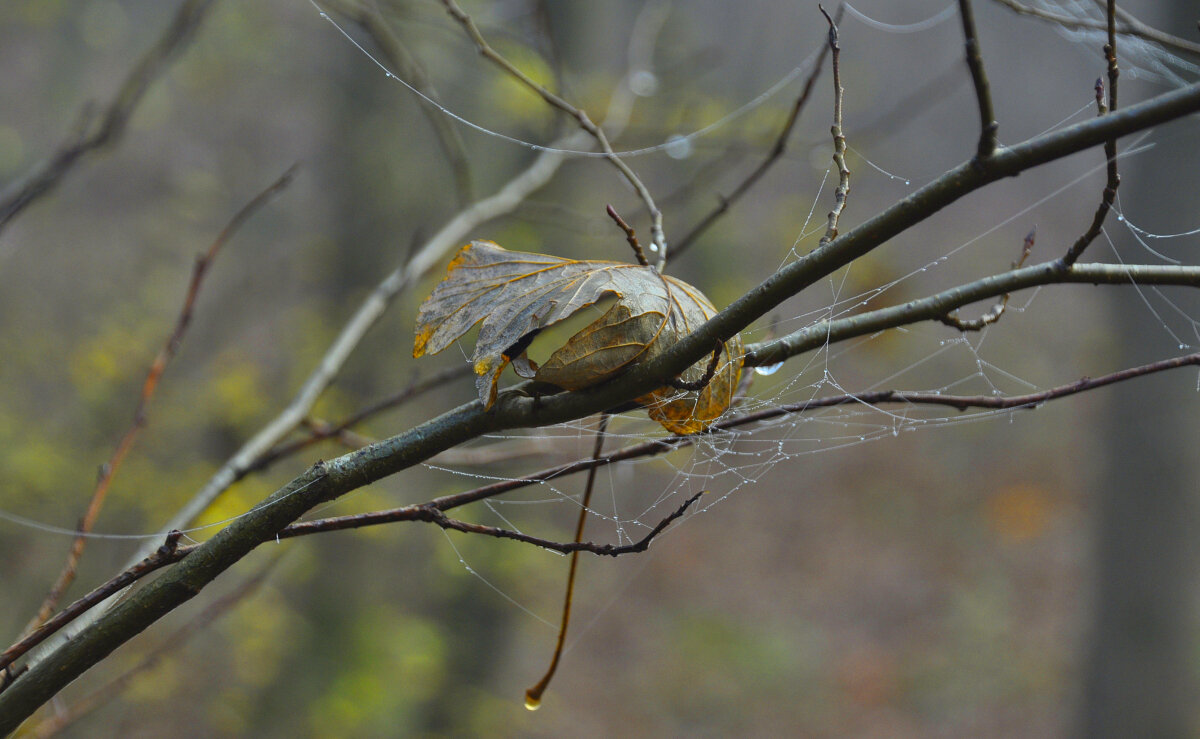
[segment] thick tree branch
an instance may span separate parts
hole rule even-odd
[[[982,186],[1118,137],[1200,110],[1200,85],[1193,85],[997,152],[984,161],[970,160],[855,228],[777,272],[658,357],[601,386],[537,399],[512,391],[503,392],[490,412],[475,400],[399,435],[312,468],[210,539],[172,569],[125,600],[17,679],[0,698],[0,732],[10,731],[58,691],[118,647],[203,589],[211,580],[316,505],[418,463],[443,450],[488,432],[574,420],[610,408],[654,389],[701,359],[715,343],[724,341],[792,295]],[[1053,267],[1069,275],[1081,267]]]

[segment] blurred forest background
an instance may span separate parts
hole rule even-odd
[[[1132,629],[1097,618],[1096,595],[1122,578],[1170,593],[1172,620],[1131,630],[1143,641],[1161,629],[1183,634],[1178,690],[1189,686],[1200,660],[1194,551],[1151,549],[1164,519],[1187,531],[1196,479],[1196,371],[1184,370],[1024,410],[893,436],[893,418],[851,410],[765,434],[786,457],[674,527],[641,556],[583,559],[570,649],[539,713],[527,713],[520,698],[545,667],[564,582],[566,559],[525,545],[404,524],[297,539],[262,551],[61,694],[59,708],[104,684],[279,554],[279,563],[253,594],[63,735],[80,736],[1062,736],[1080,724],[1092,674],[1108,665],[1096,644]],[[0,230],[0,511],[71,529],[84,510],[98,471],[129,424],[147,368],[175,322],[193,263],[235,212],[297,160],[296,181],[241,228],[212,266],[188,334],[151,405],[139,445],[117,475],[97,532],[152,534],[250,436],[290,401],[344,323],[377,282],[472,199],[493,193],[538,154],[454,123],[468,166],[456,174],[422,103],[357,50],[305,0],[213,3],[181,56],[151,85],[118,143],[78,164],[61,186]],[[499,50],[598,119],[621,84],[637,93],[618,151],[650,147],[724,119],[820,50],[828,30],[814,2],[560,2],[463,3]],[[1197,340],[1200,302],[1181,292],[1067,286],[1014,295],[1009,315],[980,337],[926,324],[797,359],[751,388],[762,402],[792,402],[814,387],[1026,392],[1174,355]],[[840,23],[852,189],[843,231],[971,156],[979,127],[957,16],[903,30],[946,9],[948,0],[858,0],[855,12]],[[89,100],[103,107],[139,56],[156,42],[180,3],[145,0],[8,0],[0,14],[0,183],[17,182],[61,144]],[[784,331],[802,327],[828,301],[913,273],[884,297],[897,303],[1007,268],[1036,224],[1038,259],[1063,252],[1090,221],[1104,179],[1096,149],[978,192],[783,308]],[[754,190],[668,268],[723,306],[817,241],[802,228],[831,207],[831,86],[826,68],[782,158]],[[975,6],[1003,143],[1094,115],[1093,82],[1105,73],[1099,36],[1071,33],[983,0]],[[397,41],[424,67],[443,104],[469,120],[528,142],[550,143],[572,123],[488,65],[434,0],[379,0],[375,7]],[[606,161],[575,157],[512,213],[469,233],[513,249],[592,259],[629,259],[623,237],[603,214],[610,202],[643,234],[649,233],[639,202]],[[766,155],[800,90],[799,80],[706,134],[628,160],[658,197],[669,238],[679,239]],[[311,415],[333,421],[464,359],[458,349],[417,361],[410,358],[416,307],[440,277],[450,252],[373,327]],[[462,456],[405,472],[347,497],[321,515],[388,508],[448,493],[588,455],[587,424],[492,440],[508,458],[478,466]],[[1154,131],[1151,150],[1123,160],[1120,210],[1145,230],[1171,234],[1197,228],[1197,127],[1193,118]],[[17,636],[60,569],[71,538],[0,520],[0,633]],[[602,494],[648,500],[686,484],[706,485],[704,459],[687,452],[599,475]],[[328,441],[243,479],[205,513],[200,525],[236,516],[308,465],[346,450]],[[463,379],[356,428],[362,438],[385,438],[475,396]],[[1135,102],[1196,77],[1184,58],[1164,77],[1151,54],[1123,64],[1122,101]],[[121,569],[139,541],[92,540],[73,597]],[[1127,7],[1148,24],[1194,40],[1195,9],[1147,0]],[[568,540],[575,508],[499,506],[538,534]],[[1090,259],[1155,261],[1114,217]],[[1152,559],[1131,574],[1097,569],[1110,551]],[[1194,264],[1195,236],[1152,246]],[[613,432],[638,439],[659,433],[632,413]],[[351,35],[376,54],[370,36],[328,7]],[[580,476],[556,484],[565,493],[581,492]]]

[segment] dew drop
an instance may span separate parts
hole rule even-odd
[[[779,362],[774,364],[763,366],[759,366],[754,369],[755,373],[762,376],[769,376],[775,373],[783,366],[783,362]]]
[[[1119,222],[1123,222],[1124,220],[1124,219],[1123,215],[1119,215],[1118,214],[1117,219]]]
[[[648,97],[653,95],[658,91],[659,83],[657,76],[652,72],[648,70],[642,69],[631,74],[628,82],[630,90],[636,95],[643,97]]]
[[[650,243],[648,247],[649,251],[653,253],[657,253],[659,250],[658,245],[654,243]]]
[[[665,146],[665,150],[668,156],[675,159],[687,159],[692,153],[692,146],[691,141],[687,138],[677,134],[672,134],[668,139]]]
[[[541,705],[541,699],[532,695],[530,692],[527,691],[524,704],[527,710],[531,711],[535,711],[539,709]]]
[[[903,183],[907,186],[911,185],[911,181],[906,179]]]

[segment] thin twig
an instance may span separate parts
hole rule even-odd
[[[686,381],[679,378],[671,378],[667,384],[673,388],[684,391],[699,391],[704,389],[711,381],[716,372],[720,357],[724,349],[724,344],[718,344],[717,348],[714,350],[703,374],[697,381]]]
[[[86,534],[91,531],[104,503],[114,477],[146,424],[149,404],[168,365],[175,355],[190,325],[196,300],[209,269],[222,248],[246,220],[286,188],[293,178],[299,165],[294,165],[246,204],[234,215],[205,252],[197,256],[182,306],[174,328],[148,370],[133,415],[133,421],[123,435],[109,458],[101,467],[101,472],[86,510],[78,525],[78,534],[73,540],[66,563],[37,612],[25,629],[26,635],[48,618],[75,577],[78,564],[87,543]]]
[[[968,0],[959,0],[959,13],[963,26],[965,41],[965,56],[975,90],[975,94],[979,111],[981,131],[977,149],[976,158],[981,161],[991,156],[996,151],[998,124],[995,118],[987,76],[985,71],[974,21],[972,3]]]
[[[57,734],[94,710],[107,704],[126,690],[135,678],[158,665],[163,659],[185,646],[192,637],[207,628],[233,608],[255,593],[281,558],[277,555],[252,576],[241,583],[232,591],[213,602],[147,654],[135,665],[94,691],[71,703],[65,708],[33,727],[28,736],[32,739],[46,739]]]
[[[574,118],[583,130],[592,136],[599,145],[607,160],[613,164],[638,193],[651,216],[651,251],[657,251],[659,259],[657,267],[660,272],[665,265],[667,250],[666,240],[662,225],[663,217],[647,187],[626,163],[616,155],[603,129],[592,121],[585,111],[573,105],[535,81],[490,46],[469,14],[463,11],[454,0],[441,0],[449,14],[462,26],[480,54],[539,96],[547,103]]]
[[[975,319],[964,319],[957,317],[957,310],[942,315],[938,320],[944,324],[964,332],[971,331],[980,331],[985,327],[997,322],[1005,312],[1011,293],[1006,292],[996,304],[986,313]],[[1021,267],[1031,254],[1036,238],[1036,226],[1025,236],[1020,259],[1012,265],[1012,269],[1017,269]]]
[[[1114,138],[1105,142],[1104,149],[1107,162],[1106,173],[1106,182],[1100,202],[1094,214],[1093,220],[1088,228],[1076,241],[1064,256],[1062,262],[1067,265],[1073,265],[1100,233],[1107,215],[1111,210],[1120,181],[1117,158],[1117,142]],[[1119,70],[1116,52],[1116,35],[1115,26],[1116,8],[1114,0],[1107,0],[1108,40],[1103,49],[1109,81],[1107,105],[1105,101],[1105,90],[1102,78],[1098,78],[1095,85],[1098,116],[1103,116],[1116,110]]]
[[[542,695],[554,676],[562,654],[569,623],[579,556],[578,550],[570,553],[570,561],[560,625],[551,661],[544,675],[535,685],[527,690],[525,696],[525,706],[530,710],[536,710],[540,707]],[[596,475],[597,467],[593,467],[588,470],[584,494],[582,498],[573,542],[581,542],[590,506]],[[598,427],[595,434],[595,441],[592,454],[592,460],[598,459],[601,454],[610,414],[601,414]]]
[[[0,668],[6,668],[23,655],[95,605],[153,571],[182,560],[195,547],[177,547],[182,534],[178,531],[173,531],[151,555],[104,583],[42,623],[0,654]]]
[[[92,104],[85,105],[76,125],[52,157],[37,166],[27,178],[11,187],[0,198],[0,234],[12,219],[32,203],[53,191],[83,157],[118,142],[126,131],[127,123],[149,88],[181,53],[204,19],[212,0],[185,0],[156,44],[141,56],[124,80],[117,92],[99,116],[92,116]]]
[[[1182,52],[1200,56],[1200,43],[1168,34],[1142,22],[1123,9],[1117,8],[1117,15],[1122,19],[1122,25],[1116,30],[1119,34],[1139,38],[1166,46]],[[1026,15],[1058,24],[1066,28],[1081,29],[1106,30],[1108,25],[1106,21],[1060,14],[1028,6],[1015,0],[994,0],[1020,15]]]
[[[321,441],[340,435],[344,432],[385,411],[392,410],[417,397],[457,380],[475,376],[472,367],[464,364],[448,368],[422,380],[414,379],[402,390],[363,408],[342,420],[330,424],[305,426],[309,436],[277,445],[261,455],[248,467],[240,472],[240,476],[263,470],[282,458],[288,457]]]
[[[840,51],[838,28],[836,22],[820,4],[819,9],[826,19],[829,25],[828,43],[831,50],[831,62],[835,95],[834,100],[834,122],[831,129],[834,145],[833,160],[839,171],[839,183],[835,191],[835,206],[828,214],[826,231],[819,242],[819,246],[826,246],[838,236],[838,223],[850,189],[850,172],[845,162],[846,142],[842,127],[842,110],[844,89],[841,84],[840,71]]]
[[[685,236],[672,246],[672,257],[677,257],[693,245],[698,239],[705,232],[723,216],[748,192],[785,153],[788,140],[806,104],[823,68],[824,61],[831,47],[824,42],[812,70],[806,79],[800,94],[794,103],[782,128],[767,155],[751,173],[726,196],[718,196],[718,205],[698,222]],[[834,17],[834,23],[840,22],[845,7],[840,3]]]
[[[704,492],[692,496],[674,511],[663,519],[638,541],[623,545],[582,541],[560,542],[507,529],[472,523],[450,518],[438,508],[427,507],[411,519],[430,522],[444,529],[517,541],[564,554],[577,554],[581,552],[613,557],[645,551],[654,538],[673,522],[682,516],[687,510]]]
[[[649,266],[649,263],[632,227],[622,219],[610,203],[605,210],[609,216],[625,234],[627,241],[634,252],[639,264],[643,266]]]

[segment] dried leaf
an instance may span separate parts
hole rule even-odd
[[[717,312],[697,289],[648,267],[611,261],[576,261],[546,255],[508,251],[489,241],[476,241],[463,248],[448,267],[448,274],[419,309],[414,357],[440,352],[475,325],[482,322],[473,357],[480,399],[489,409],[493,403],[500,374],[510,362],[519,374],[572,391],[605,381],[637,361],[645,361],[669,347]],[[708,386],[698,391],[679,391],[665,386],[639,400],[648,403],[650,415],[674,433],[693,433],[704,429],[727,408],[740,375],[742,350],[741,338],[736,336],[724,345],[720,366]],[[524,355],[533,335],[610,295],[618,298],[606,313],[570,338],[540,368]],[[703,376],[708,360],[689,368],[680,378],[695,381]]]

